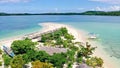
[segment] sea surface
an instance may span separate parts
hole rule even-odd
[[[115,57],[119,60],[120,60],[120,16],[89,16],[85,15],[87,16],[77,15],[67,15],[69,16],[63,15],[34,15],[32,16],[0,16],[0,39],[8,38],[9,37],[23,35],[38,31],[42,28],[42,27],[38,25],[39,23],[50,22],[55,22],[59,23],[66,24],[70,25],[78,29],[81,29],[89,32],[93,32],[100,35],[99,38],[100,38],[99,42],[105,47],[104,50],[108,53],[109,53],[110,56],[114,56]]]

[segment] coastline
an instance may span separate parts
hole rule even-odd
[[[94,56],[101,57],[104,61],[104,63],[103,67],[106,68],[118,68],[119,63],[115,63],[112,61],[117,61],[117,59],[113,57],[109,57],[111,56],[109,55],[104,51],[102,46],[100,46],[102,45],[98,43],[93,41],[88,41],[87,38],[87,34],[86,36],[87,32],[80,30],[78,30],[69,25],[60,24],[58,23],[48,22],[46,23],[42,23],[38,24],[41,25],[43,27],[40,31],[29,34],[28,35],[32,35],[31,34],[33,35],[37,33],[41,33],[56,29],[57,29],[61,27],[66,27],[68,29],[69,33],[73,35],[76,39],[75,41],[83,42],[84,43],[88,42],[94,47],[96,47],[97,45],[97,47],[93,55]],[[10,48],[10,43],[11,45],[12,41],[21,39],[27,35],[24,35],[22,36],[18,36],[3,40],[4,41],[0,41],[0,46],[1,44],[4,45],[2,44],[9,46]]]
[[[118,60],[116,59],[118,58],[112,57],[106,52],[105,51],[103,45],[102,47],[100,43],[95,41],[91,41],[87,40],[87,34],[89,33],[81,30],[76,29],[69,25],[67,25],[56,23],[43,23],[43,25],[42,23],[43,27],[54,28],[57,26],[62,26],[67,28],[70,34],[71,34],[76,38],[76,42],[77,41],[85,43],[88,42],[92,45],[90,46],[97,47],[95,50],[94,54],[92,55],[95,56],[102,58],[104,62],[103,67],[106,68],[119,68],[119,62],[114,62]]]

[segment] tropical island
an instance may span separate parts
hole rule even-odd
[[[0,13],[0,16],[17,16],[15,15],[20,16],[23,15],[21,16],[26,15],[94,15],[107,16],[120,16],[120,11],[106,11],[108,12],[104,11],[85,11],[87,12],[82,12],[79,13],[77,12],[78,13],[74,12],[60,13]]]
[[[83,36],[80,36],[84,33],[80,32],[78,34],[78,31],[74,29],[69,26],[69,27],[65,25],[50,23],[44,23],[43,26],[43,31],[38,32],[34,33],[19,37],[12,38],[6,41],[1,41],[0,43],[5,45],[4,46],[8,48],[7,51],[3,48],[4,49],[1,49],[0,53],[2,56],[3,62],[0,62],[1,63],[0,65],[6,68],[10,67],[13,68],[31,68],[29,67],[36,68],[100,68],[105,66],[103,66],[104,60],[101,58],[93,55],[96,48],[96,47],[89,44],[90,43],[86,41],[88,40],[83,39]],[[13,55],[12,55],[8,52],[11,51],[15,54]],[[4,44],[5,42],[7,44]],[[53,27],[56,26],[58,27]]]

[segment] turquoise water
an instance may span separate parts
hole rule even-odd
[[[58,16],[52,15],[54,16],[50,15],[51,16],[46,15],[44,16],[0,16],[0,39],[6,38],[14,36],[23,35],[33,32],[40,30],[42,27],[38,25],[39,23],[48,22],[56,22],[66,24],[72,25],[74,27],[78,29],[80,29],[90,32],[94,32],[100,35],[100,40],[101,38],[100,43],[102,43],[104,47],[105,45],[105,50],[111,55],[119,59],[120,59],[120,17],[118,16],[79,16],[75,15],[71,16],[59,15],[61,16],[57,15]]]
[[[93,32],[99,34],[99,38],[100,38],[99,42],[102,44],[104,45],[102,46],[106,46],[105,47],[104,51],[105,49],[108,53],[109,51],[110,56],[113,56],[119,59],[120,59],[120,23],[107,23],[93,22],[88,22],[90,23],[85,24],[87,23],[82,23],[75,25],[77,24],[71,23],[69,24],[73,26],[76,28],[85,30],[89,32]]]

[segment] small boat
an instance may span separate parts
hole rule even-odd
[[[98,37],[98,35],[94,33],[89,33],[88,35],[88,39],[97,39]]]
[[[3,51],[4,49],[5,53],[12,57],[16,56],[15,55],[13,51],[9,48],[5,46],[3,46]]]

